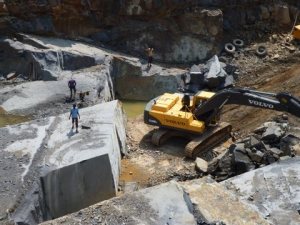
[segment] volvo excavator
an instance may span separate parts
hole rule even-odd
[[[147,103],[144,112],[144,123],[160,127],[152,136],[152,143],[157,146],[161,145],[171,137],[175,136],[184,137],[190,139],[184,150],[185,156],[193,159],[202,154],[221,142],[231,134],[232,127],[229,123],[223,122],[219,123],[220,117],[220,112],[223,106],[229,104],[235,104],[262,108],[271,110],[287,112],[295,116],[300,117],[300,100],[289,93],[283,92],[277,94],[252,90],[245,88],[234,88],[230,89],[225,89],[218,92],[200,91],[193,95],[186,93],[166,93],[153,99]]]

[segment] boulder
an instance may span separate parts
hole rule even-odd
[[[202,73],[200,69],[197,65],[194,64],[190,69],[190,73],[191,75],[194,74],[198,74],[196,75],[202,74]]]
[[[197,157],[195,161],[196,167],[200,172],[206,173],[208,170],[208,162],[201,158]]]
[[[280,150],[280,149],[273,147],[269,149],[269,151],[272,155],[276,155],[280,157],[281,156],[283,155],[283,151]]]
[[[282,129],[279,124],[275,123],[268,123],[267,125],[267,129],[265,131],[262,135],[262,136],[261,140],[267,143],[278,143],[281,138],[285,134],[285,130]]]
[[[228,76],[226,72],[223,68],[226,68],[226,64],[222,63],[223,62],[220,63],[218,58],[215,54],[210,60],[209,59],[205,65],[200,64],[197,66],[198,65],[193,65],[190,69],[190,74],[191,80],[189,81],[193,84],[195,84],[199,85],[199,89],[203,89],[207,88],[212,89],[221,89],[231,87],[233,86],[234,80],[233,76]]]
[[[228,77],[227,75],[223,84],[221,84],[219,88],[221,89],[233,87],[234,85],[234,77],[232,75],[228,75]]]
[[[239,174],[255,169],[255,167],[252,163],[246,152],[244,143],[239,143],[235,144],[232,144],[229,148],[229,150],[232,154],[232,165],[234,165],[236,173]]]
[[[267,7],[263,6],[259,6],[259,8],[261,12],[260,16],[261,18],[261,20],[266,20],[270,18],[270,13]]]
[[[280,149],[283,153],[283,155],[290,156],[292,151],[293,150],[298,150],[299,148],[300,138],[292,134],[288,134],[281,139],[280,144]],[[297,152],[299,151],[295,151]]]
[[[237,150],[241,152],[242,152],[246,153],[245,148],[245,144],[243,143],[235,143],[237,144],[233,144],[229,146],[229,150],[231,154],[232,153]]]
[[[252,135],[250,137],[250,143],[249,141],[250,147],[251,148],[253,148],[260,149],[260,150],[264,148],[264,146],[262,142],[257,138]]]
[[[224,83],[225,79],[225,78],[227,75],[225,71],[222,68],[220,64],[217,56],[213,56],[207,63],[209,68],[209,70],[204,76],[207,82],[208,87],[211,88],[216,88],[222,83]]]
[[[235,167],[236,174],[241,174],[252,170],[256,168],[255,167],[246,153],[242,152],[238,150],[235,150],[233,153],[233,164]]]
[[[255,151],[257,152],[253,152],[249,154],[250,157],[253,162],[260,163],[262,160],[264,156],[264,153],[260,151]]]
[[[272,155],[267,153],[265,156],[266,159],[266,164],[270,164],[275,163],[278,159],[278,155],[276,158],[276,155]],[[265,162],[263,162],[264,163],[265,165]]]

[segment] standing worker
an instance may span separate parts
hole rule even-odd
[[[149,46],[146,50],[146,51],[148,55],[148,63],[147,67],[151,67],[152,65],[151,66],[153,59],[153,52],[154,50],[152,46]]]
[[[74,129],[74,122],[76,126],[76,133],[78,133],[78,119],[80,119],[79,110],[76,106],[76,104],[73,104],[73,108],[70,110],[69,121],[72,115],[72,129]]]
[[[68,83],[68,84],[70,91],[70,99],[72,99],[72,89],[74,93],[74,98],[75,100],[76,90],[76,81],[72,78],[71,78]]]

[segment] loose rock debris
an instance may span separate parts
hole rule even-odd
[[[219,155],[212,160],[208,162],[203,159],[196,159],[195,163],[198,170],[203,173],[213,175],[217,181],[222,181],[234,176],[259,168],[269,165],[278,161],[281,161],[292,157],[299,156],[300,150],[300,138],[296,135],[290,132],[289,131],[289,126],[286,115],[282,115],[280,120],[266,122],[261,126],[256,129],[252,133],[245,137],[240,137],[226,149],[223,149],[223,153]]]

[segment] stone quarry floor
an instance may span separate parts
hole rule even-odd
[[[141,189],[159,184],[174,179],[181,181],[194,179],[202,176],[195,168],[194,160],[185,158],[183,152],[184,147],[188,142],[183,139],[172,139],[163,146],[157,148],[151,144],[151,135],[153,130],[158,128],[144,124],[143,119],[143,114],[132,118],[128,118],[127,128],[128,128],[127,138],[128,153],[122,161],[122,173],[120,179],[120,196],[123,192],[126,182],[137,182],[138,189]],[[284,37],[274,42],[263,42],[268,48],[269,54],[263,58],[255,57],[254,50],[257,43],[254,43],[237,52],[233,55],[223,54],[220,58],[230,64],[236,65],[239,70],[235,83],[235,87],[248,87],[251,89],[276,93],[284,91],[292,93],[295,97],[300,97],[300,86],[299,45],[294,45],[295,49],[291,52],[290,48],[285,48]],[[246,135],[266,121],[273,119],[276,115],[283,114],[279,112],[243,106],[224,106],[220,121],[230,122],[233,127],[233,131],[240,136]],[[57,104],[55,108],[52,104],[48,106],[52,110],[51,112],[44,115],[61,113],[70,108],[64,104]],[[289,122],[291,126],[300,127],[300,119],[286,113],[289,117]],[[224,142],[225,148],[230,142]],[[42,107],[47,108],[47,104]]]

